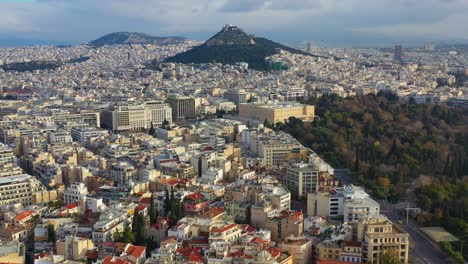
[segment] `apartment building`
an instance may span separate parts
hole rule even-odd
[[[16,162],[16,156],[14,155],[13,150],[9,147],[1,143],[0,144],[0,167],[6,164],[10,164],[11,163],[15,164]]]
[[[318,261],[331,261],[351,263],[362,263],[362,243],[355,241],[337,241],[325,240],[316,245],[316,257]]]
[[[35,117],[37,121],[52,121],[58,123],[85,123],[93,127],[100,127],[101,120],[100,117],[100,113],[98,112],[84,112],[80,113],[61,113],[55,114],[48,116],[37,116]]]
[[[286,251],[292,256],[294,264],[305,264],[312,263],[312,241],[302,236],[294,236],[292,235],[287,237],[278,244],[278,246],[282,251]]]
[[[402,263],[407,264],[409,260],[409,249],[410,243],[409,238],[409,234],[403,232],[388,219],[384,216],[380,216],[376,217],[373,217],[368,220],[364,236],[363,247],[363,260],[367,263],[379,263],[379,257],[387,251],[392,250],[397,253]]]
[[[297,198],[302,197],[306,197],[308,193],[313,193],[317,192],[318,178],[319,171],[316,167],[310,164],[300,163],[292,163],[286,170],[285,185],[290,191],[292,196]]]
[[[275,133],[277,134],[266,135],[252,140],[250,144],[256,144],[258,149],[258,155],[262,161],[262,165],[268,168],[277,167],[282,165],[289,160],[291,153],[301,153],[304,148],[298,141],[289,135],[281,133]]]
[[[339,187],[327,192],[311,193],[307,194],[307,207],[308,215],[328,217],[338,219],[344,218],[345,221],[354,221],[369,216],[376,216],[380,214],[380,207],[378,203],[371,198],[369,196],[362,187],[350,185],[348,186]]]
[[[93,138],[110,135],[109,134],[108,130],[99,129],[95,127],[81,127],[77,126],[79,127],[73,127],[70,132],[73,140],[74,141],[81,143],[83,146],[88,147],[90,146],[90,142],[92,138]]]
[[[131,204],[128,205],[116,204],[111,207],[108,207],[105,212],[101,213],[99,219],[93,226],[92,238],[93,242],[97,247],[101,248],[104,242],[113,241],[112,234],[118,230],[123,231],[127,226],[131,225],[135,209],[135,205]]]
[[[216,223],[209,231],[209,242],[210,244],[216,242],[229,242],[234,244],[238,242],[240,238],[242,231],[239,227],[239,225],[235,223],[226,223],[222,222],[220,223]]]
[[[69,204],[82,201],[88,193],[88,190],[84,183],[73,183],[63,192],[63,196],[64,204]]]
[[[64,256],[66,260],[74,260],[76,261],[81,260],[85,257],[88,250],[94,249],[94,245],[91,239],[83,237],[72,236],[68,235],[64,239],[60,239],[56,241],[56,246],[57,254]]]
[[[260,102],[240,104],[239,107],[239,116],[241,120],[248,121],[248,120],[257,121],[263,123],[266,119],[269,123],[276,124],[278,121],[283,123],[289,119],[289,117],[294,117],[300,119],[304,121],[312,121],[315,116],[315,107],[310,105],[305,105],[295,102],[282,102],[271,101],[267,102]]]
[[[0,178],[0,205],[12,203],[20,203],[25,206],[33,204],[33,194],[45,191],[44,186],[35,177],[25,174],[21,175],[9,176]]]
[[[304,220],[303,213],[298,211],[285,210],[271,218],[267,218],[265,222],[265,228],[271,231],[271,239],[277,242],[291,235],[296,236],[301,236],[304,230],[303,225]]]
[[[150,102],[146,102],[142,104],[132,105],[117,105],[105,110],[101,112],[102,124],[107,128],[117,131],[144,129],[149,129],[151,126],[158,127],[162,125],[165,120],[168,124],[172,124],[172,108],[166,103],[152,101]]]

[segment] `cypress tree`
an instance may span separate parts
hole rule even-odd
[[[155,224],[157,221],[158,214],[156,209],[155,206],[154,201],[154,197],[152,193],[151,197],[150,206],[150,224]]]

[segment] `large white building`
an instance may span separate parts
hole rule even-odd
[[[148,129],[151,127],[151,123],[155,127],[161,126],[165,120],[170,124],[172,123],[172,108],[166,103],[152,101],[150,102],[146,102],[142,104],[115,106],[110,109],[104,110],[101,114],[102,123],[106,127],[116,131],[131,130],[135,130],[143,128]]]
[[[84,183],[72,183],[63,193],[63,199],[65,204],[69,204],[77,202],[79,202],[84,199],[84,197],[88,194],[88,190],[85,185]]]
[[[364,218],[368,216],[376,216],[380,214],[380,206],[376,201],[369,197],[362,187],[350,185],[333,189],[332,191],[323,193],[322,192],[316,193],[309,193],[307,196],[308,215],[327,217],[336,218],[344,217],[344,221],[355,221],[361,218]]]

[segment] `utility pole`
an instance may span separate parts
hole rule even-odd
[[[405,209],[406,211],[406,225],[408,224],[409,218],[409,210],[421,211],[420,210],[419,208],[410,208],[409,206],[409,202],[407,202],[407,205]]]

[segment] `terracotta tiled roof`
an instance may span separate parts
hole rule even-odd
[[[210,233],[219,233],[224,232],[230,229],[238,226],[239,225],[234,223],[232,224],[231,224],[221,228],[212,228],[210,231]]]
[[[16,221],[21,221],[34,214],[35,212],[31,210],[29,210],[24,212],[23,212],[17,215],[15,218]]]
[[[139,203],[142,204],[150,204],[151,202],[151,198],[149,197],[143,197],[145,198],[141,198]]]
[[[126,251],[127,255],[131,255],[136,258],[140,258],[145,251],[146,249],[146,247],[142,246],[135,246],[131,245],[133,246],[129,246]]]
[[[112,256],[108,256],[103,260],[102,264],[132,264],[132,262],[125,260],[122,259],[117,257]]]
[[[204,198],[204,195],[203,195],[199,193],[194,193],[187,195],[186,198],[194,200]]]
[[[217,216],[225,212],[225,209],[221,207],[215,207],[199,215],[200,217],[205,218],[212,218]]]

